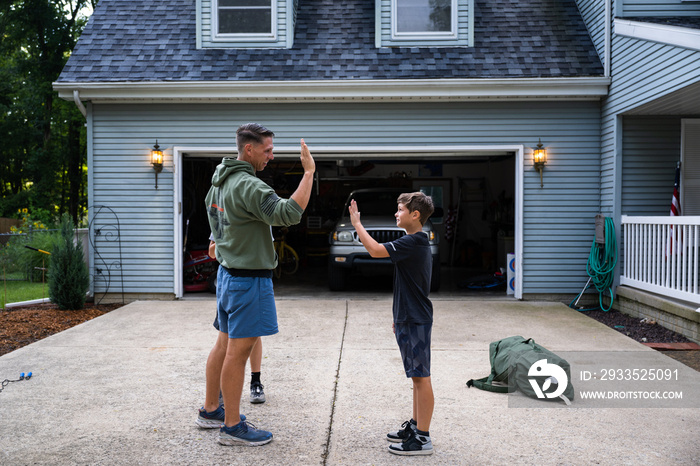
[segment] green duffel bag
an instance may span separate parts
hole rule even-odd
[[[574,390],[571,380],[570,365],[566,360],[538,344],[532,339],[526,339],[521,336],[514,336],[493,342],[489,345],[491,372],[489,376],[476,380],[472,379],[467,382],[468,387],[473,386],[483,390],[502,393],[507,393],[519,390],[526,395],[534,398],[551,401],[562,400],[568,404],[574,399]]]

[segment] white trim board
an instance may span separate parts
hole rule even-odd
[[[373,148],[358,146],[314,146],[310,148],[316,160],[344,158],[352,151],[352,157],[367,159],[391,153],[397,156],[407,157],[421,155],[422,159],[440,157],[465,157],[477,155],[496,155],[514,152],[516,156],[515,185],[515,252],[517,270],[522,271],[523,249],[524,173],[524,145],[457,145],[455,146],[392,146]],[[182,228],[183,219],[181,206],[183,193],[182,184],[182,163],[184,155],[195,157],[204,157],[219,154],[237,154],[235,146],[212,147],[182,146],[173,146],[173,174],[174,250],[174,292],[176,299],[182,298],[184,293],[183,277]],[[275,152],[281,157],[290,157],[294,154],[299,154],[299,146],[275,146]],[[523,292],[522,279],[522,272],[515,276],[515,299],[522,299]]]
[[[329,102],[352,101],[442,101],[497,100],[501,101],[534,100],[597,100],[608,95],[609,77],[584,77],[577,78],[464,79],[374,80],[247,81],[185,82],[94,82],[53,83],[53,87],[62,99],[89,101],[96,103],[191,102],[299,102],[318,101]]]
[[[614,29],[616,35],[628,37],[641,40],[646,40],[700,51],[700,30],[688,28],[620,19],[614,19]]]

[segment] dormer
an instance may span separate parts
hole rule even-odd
[[[473,45],[474,13],[474,0],[375,0],[376,10],[376,47],[468,47]]]
[[[296,15],[298,0],[197,0],[197,48],[291,48],[293,44]]]

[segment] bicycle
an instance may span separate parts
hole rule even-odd
[[[296,251],[291,246],[286,243],[286,233],[288,232],[288,228],[284,227],[280,229],[279,236],[275,237],[274,244],[274,248],[278,258],[278,266],[275,268],[274,273],[275,277],[280,278],[283,273],[290,275],[297,272],[299,265],[299,257]]]

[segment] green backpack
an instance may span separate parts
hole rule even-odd
[[[480,389],[494,392],[507,393],[518,390],[530,397],[551,401],[562,400],[569,404],[574,398],[574,390],[571,380],[570,366],[567,361],[538,344],[532,339],[526,339],[521,336],[513,336],[498,341],[492,342],[489,347],[491,375],[477,380],[472,379],[467,382],[468,387],[474,386]],[[566,386],[563,390],[558,384],[566,380]]]

